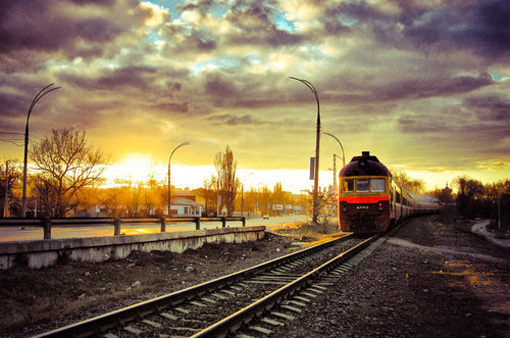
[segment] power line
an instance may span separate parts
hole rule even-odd
[[[24,133],[18,132],[20,133],[16,132],[8,132],[0,131],[0,134],[4,134],[15,135],[24,135]]]

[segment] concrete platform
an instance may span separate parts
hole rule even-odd
[[[0,269],[8,269],[17,264],[36,269],[54,265],[59,261],[72,260],[76,261],[101,262],[110,259],[121,259],[127,257],[132,251],[169,251],[181,253],[188,249],[196,249],[207,243],[241,243],[263,239],[265,232],[266,226],[253,226],[249,227],[233,227],[181,232],[173,232],[138,235],[63,239],[11,242],[0,243]]]

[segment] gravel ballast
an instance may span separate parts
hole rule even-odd
[[[497,246],[470,231],[472,223],[464,221],[452,224],[443,224],[437,221],[435,215],[407,220],[380,246],[373,253],[343,275],[336,285],[330,287],[327,292],[314,300],[304,313],[271,334],[275,337],[510,337],[510,273],[509,249]]]

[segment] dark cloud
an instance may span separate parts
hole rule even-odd
[[[424,12],[415,16],[413,22],[406,22],[404,34],[421,45],[425,44],[450,51],[454,49],[469,49],[491,58],[507,57],[510,51],[510,6],[510,2],[505,0],[479,1],[472,1],[463,2],[462,5],[444,6]]]
[[[412,99],[419,99],[431,97],[439,97],[455,95],[466,93],[476,90],[493,83],[491,79],[486,74],[479,77],[462,76],[451,78],[442,78],[426,79],[420,78],[418,74],[416,79],[408,80],[403,80],[393,83],[385,83],[383,87],[375,88],[373,92],[378,100],[389,101],[394,101]]]
[[[490,95],[477,95],[466,98],[463,102],[463,106],[475,113],[481,121],[492,121],[496,123],[505,123],[510,125],[510,100],[508,96],[492,94]]]
[[[225,15],[224,20],[228,21],[234,28],[224,37],[228,44],[264,45],[274,47],[297,44],[303,40],[299,34],[293,34],[277,28],[271,17],[274,14],[266,8],[257,6],[244,9],[234,9]]]
[[[8,0],[0,3],[0,53],[13,56],[22,53],[47,53],[46,57],[52,56],[67,58],[101,56],[105,43],[113,43],[119,36],[132,34],[132,24],[137,22],[142,23],[144,17],[151,14],[143,11],[136,11],[139,2],[128,1],[126,7],[116,6],[116,1],[95,1],[91,2],[50,0],[46,1],[32,1],[28,0],[12,1]]]
[[[99,6],[103,6],[107,7],[112,6],[115,2],[117,0],[69,0],[72,2],[79,5],[84,6],[88,6],[92,4]]]
[[[169,103],[152,104],[150,105],[151,109],[155,109],[156,111],[160,112],[161,115],[168,114],[172,115],[176,113],[181,114],[188,113],[189,111],[189,103],[187,102],[183,103],[167,102]]]
[[[216,125],[239,126],[256,125],[260,125],[265,124],[265,122],[254,120],[252,116],[247,114],[241,115],[240,116],[228,114],[223,114],[219,115],[216,115],[208,118]]]

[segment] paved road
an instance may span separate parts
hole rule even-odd
[[[88,226],[58,227],[52,227],[52,239],[71,238],[79,238],[94,237],[113,236],[114,228],[110,225],[92,227]],[[13,241],[39,240],[43,239],[43,231],[41,227],[26,227],[0,227],[0,242]],[[266,219],[247,219],[247,226],[253,226],[264,225],[270,230],[278,227],[284,224],[289,224],[308,221],[308,217],[304,215],[273,217]],[[126,235],[147,234],[160,232],[160,223],[155,224],[122,224],[121,233]],[[195,223],[167,223],[166,232],[189,231],[195,231]],[[221,222],[201,222],[201,229],[221,227]],[[227,222],[227,226],[240,226],[242,222]]]

